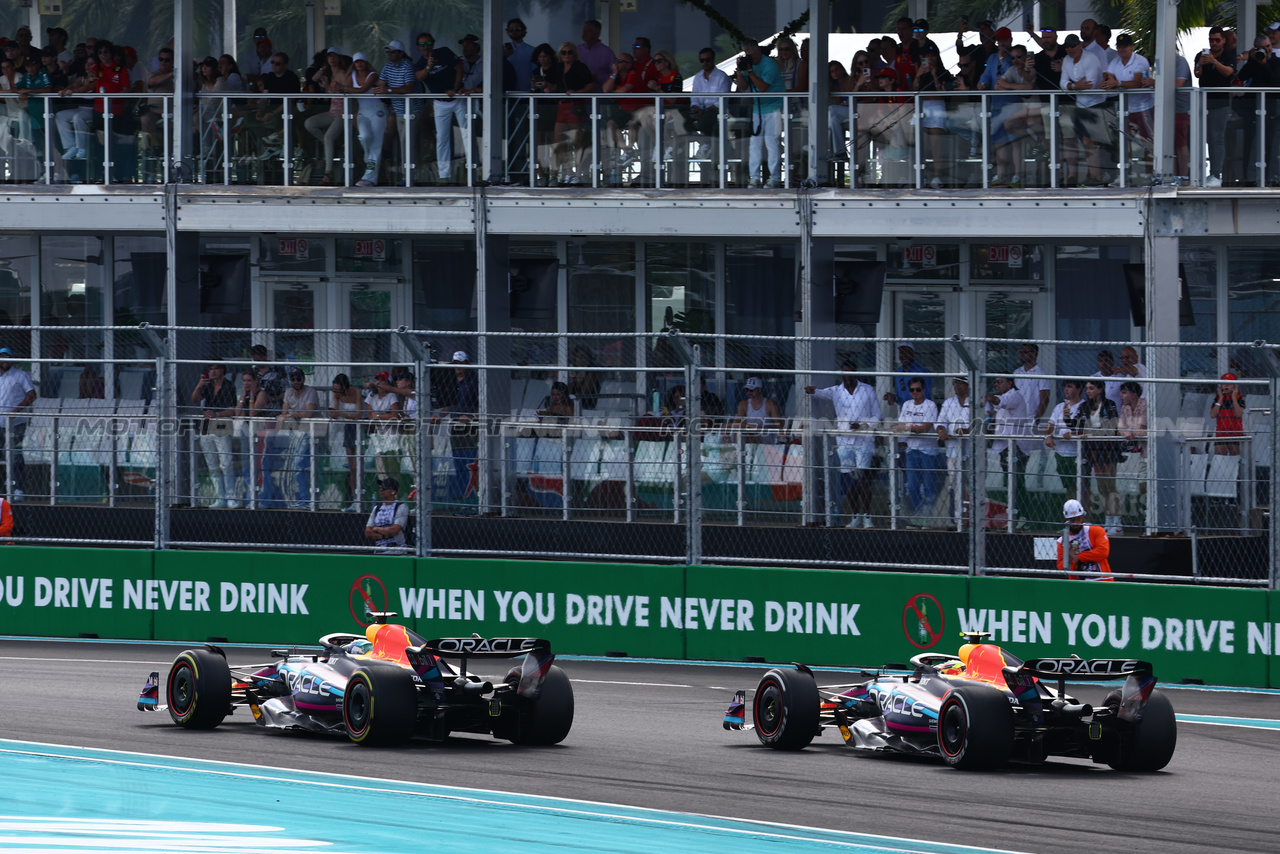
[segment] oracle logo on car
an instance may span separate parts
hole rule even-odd
[[[431,646],[441,652],[464,653],[513,653],[524,652],[534,649],[537,644],[537,640],[533,638],[496,638],[492,639],[478,638],[443,638],[432,642]]]
[[[1076,658],[1044,658],[1030,661],[1025,664],[1029,669],[1043,673],[1054,673],[1066,675],[1086,675],[1109,676],[1122,675],[1136,671],[1139,666],[1138,660],[1106,659],[1085,660]]]

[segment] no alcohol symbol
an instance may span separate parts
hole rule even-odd
[[[357,624],[366,627],[374,623],[373,612],[387,612],[388,597],[383,583],[376,575],[364,575],[355,580],[349,592],[349,602],[351,614]]]
[[[903,628],[905,636],[912,645],[921,649],[928,649],[936,645],[942,636],[945,625],[945,617],[942,607],[935,597],[926,593],[919,593],[908,599],[903,611]]]

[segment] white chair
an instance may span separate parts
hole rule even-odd
[[[1238,499],[1240,463],[1241,458],[1237,455],[1225,455],[1213,454],[1209,456],[1208,469],[1204,485],[1204,494],[1209,497],[1217,498]]]
[[[1197,453],[1190,455],[1185,477],[1188,484],[1190,496],[1206,496],[1206,478],[1211,457],[1216,455]]]

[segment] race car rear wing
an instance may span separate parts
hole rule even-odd
[[[1089,680],[1121,678],[1130,676],[1147,677],[1153,673],[1153,667],[1149,662],[1129,659],[1097,659],[1087,660],[1074,656],[1067,658],[1046,658],[1032,659],[1024,662],[1020,670],[1031,675],[1048,679],[1067,680]]]

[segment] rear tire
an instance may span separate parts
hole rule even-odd
[[[343,719],[349,738],[355,743],[365,745],[393,745],[405,741],[412,735],[417,715],[417,694],[411,673],[398,665],[370,662],[357,669],[348,680],[343,702]]]
[[[1133,772],[1154,772],[1162,769],[1169,763],[1175,750],[1177,738],[1176,717],[1171,703],[1161,691],[1153,690],[1144,708],[1142,720],[1123,734],[1120,743],[1120,757],[1118,761],[1109,763],[1114,770]]]
[[[752,720],[757,736],[762,744],[778,750],[799,750],[809,745],[820,729],[820,701],[816,683],[811,674],[797,670],[774,669],[767,672],[758,685],[752,704]]]
[[[1012,753],[1014,730],[1014,712],[1004,692],[984,684],[956,685],[944,696],[938,719],[938,745],[941,756],[948,765],[963,770],[987,770],[1006,764]]]
[[[230,711],[231,697],[231,681],[229,669],[225,658],[207,649],[192,649],[181,652],[171,665],[166,684],[169,714],[174,723],[188,729],[212,729],[219,725]]]
[[[520,722],[518,735],[512,739],[513,743],[525,745],[551,745],[561,743],[568,735],[572,726],[574,714],[574,695],[570,680],[561,668],[552,664],[543,680],[538,698],[520,711]]]

